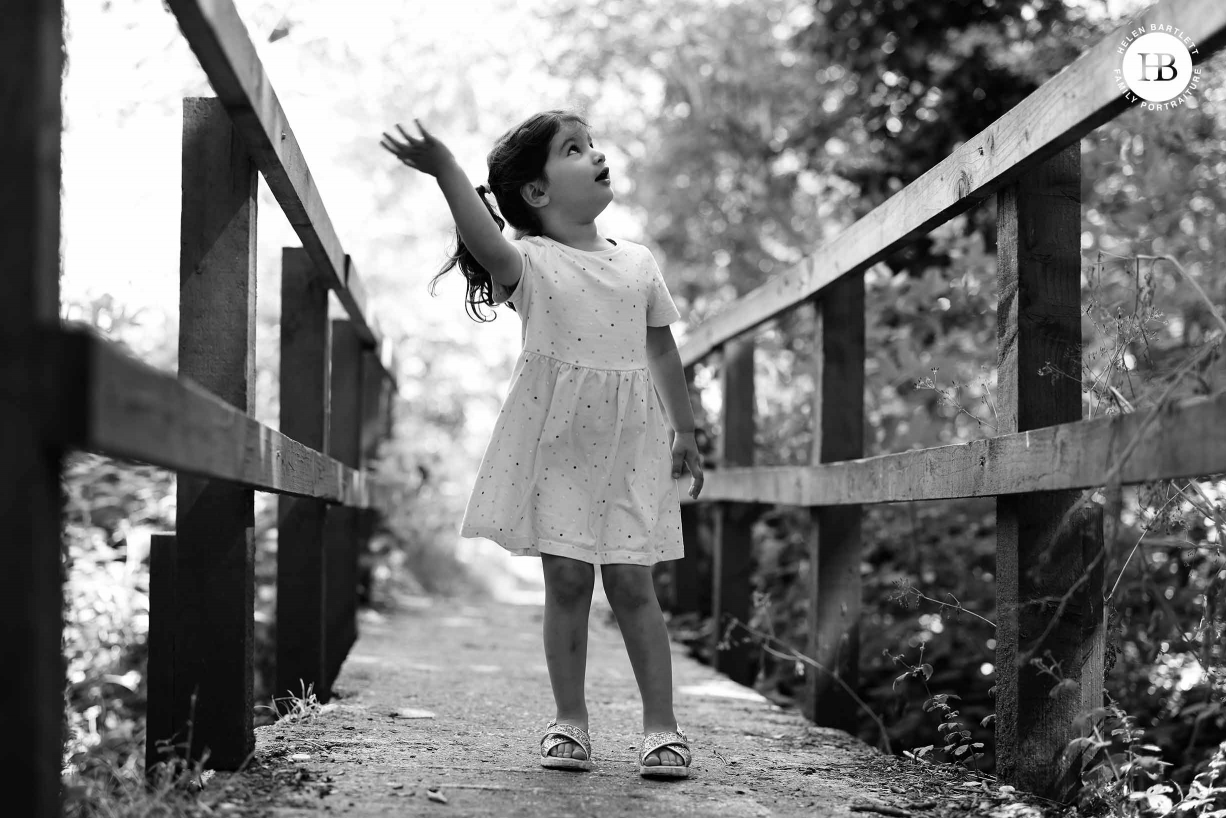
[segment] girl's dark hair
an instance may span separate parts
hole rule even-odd
[[[487,157],[489,187],[478,185],[476,190],[501,231],[507,222],[516,230],[515,239],[543,234],[543,226],[536,211],[522,198],[521,185],[538,180],[548,183],[545,167],[551,141],[564,124],[577,123],[588,128],[588,124],[578,113],[562,110],[550,110],[536,114],[510,129],[499,138]],[[492,278],[465,245],[457,227],[454,250],[430,283],[431,295],[437,280],[453,268],[458,267],[467,280],[466,308],[477,322],[489,321],[480,311],[479,304],[494,306]],[[485,196],[489,191],[493,193],[498,212],[491,207]],[[513,310],[515,305],[506,302]]]

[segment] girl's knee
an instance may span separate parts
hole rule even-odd
[[[614,608],[628,609],[642,607],[656,600],[651,568],[646,566],[632,565],[603,565],[601,569],[603,583],[606,595]]]
[[[594,584],[594,568],[591,564],[569,558],[546,554],[542,556],[544,576],[547,593],[556,600],[563,603],[580,602],[591,597]]]

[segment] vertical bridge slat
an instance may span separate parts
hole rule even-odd
[[[1076,785],[1077,769],[1060,756],[1075,733],[1072,720],[1081,711],[1101,704],[1104,638],[1101,508],[1084,509],[1061,528],[1058,524],[1078,499],[1079,492],[1045,492],[997,497],[997,590],[998,594],[996,746],[999,780],[1056,800],[1066,800]],[[998,355],[998,435],[1081,419],[1080,251],[1080,145],[1073,144],[998,194]],[[1074,689],[1048,696],[1057,681],[1029,664],[1031,656],[1059,664],[1061,676],[1077,683]],[[1043,643],[1037,644],[1065,595],[1069,603]],[[1088,572],[1088,581],[1077,587],[1078,580]],[[1049,366],[1063,374],[1046,374]]]
[[[312,684],[318,694],[326,685],[325,606],[325,526],[327,502],[282,495],[278,497],[278,536],[276,624],[276,676],[274,698],[301,695]],[[280,380],[280,432],[318,451],[326,451],[328,443],[330,372],[330,326],[328,316],[328,283],[316,270],[305,249],[287,246],[282,252]]]
[[[192,721],[191,758],[199,758],[208,747],[210,767],[236,770],[254,749],[253,714],[254,580],[254,491],[229,482],[178,473],[174,587],[167,609],[151,610],[150,617],[169,616],[175,629],[171,691],[150,691],[151,708],[156,696],[169,696],[170,729],[177,733]],[[255,367],[257,174],[255,167],[221,102],[212,98],[184,98],[183,125],[179,364],[179,378],[192,380],[248,414],[254,405]]]
[[[757,671],[752,645],[739,630],[732,633],[733,638],[725,650],[720,648],[723,635],[731,618],[748,624],[750,617],[753,560],[752,545],[752,524],[760,503],[718,502],[715,509],[712,579],[712,615],[715,622],[713,656],[713,667],[741,684],[751,684]],[[723,347],[722,386],[723,396],[721,450],[721,466],[752,466],[754,457],[754,342],[752,336],[728,341]]]
[[[324,559],[327,603],[325,607],[326,676],[321,701],[331,696],[331,686],[350,647],[356,639],[356,601],[361,520],[358,509],[330,505],[327,512]],[[331,405],[327,454],[348,466],[359,469],[362,465],[362,341],[354,324],[348,320],[333,320],[332,325],[331,366]]]
[[[0,280],[0,359],[9,365],[25,362],[30,369],[8,369],[0,412],[0,521],[7,541],[0,550],[0,588],[7,602],[4,638],[0,642],[1,691],[7,704],[6,727],[11,733],[0,752],[5,799],[33,818],[58,816],[62,753],[64,666],[61,654],[62,622],[60,487],[62,452],[42,441],[39,425],[44,414],[34,385],[51,374],[83,382],[87,372],[46,372],[33,355],[43,346],[33,341],[35,331],[49,332],[58,326],[59,293],[62,3],[51,0],[18,0],[6,4],[0,32],[0,98],[4,111],[4,127],[0,129],[0,154],[5,164],[0,192],[0,245],[4,252],[3,276]]]
[[[856,732],[857,705],[835,676],[854,690],[858,682],[859,626],[861,603],[861,510],[859,506],[810,508],[808,631],[807,652],[824,670],[807,666],[802,710],[815,724]],[[815,299],[814,392],[812,405],[813,439],[810,462],[816,464],[863,457],[864,421],[865,279],[862,273],[838,280]]]

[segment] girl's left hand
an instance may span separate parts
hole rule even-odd
[[[696,499],[701,490],[703,483],[702,456],[698,449],[694,432],[681,433],[676,432],[672,444],[672,475],[675,480],[680,477],[683,464],[688,466],[693,477],[689,493],[692,498]]]
[[[399,124],[395,126],[406,141],[401,142],[384,132],[381,145],[403,163],[410,167],[437,178],[441,172],[455,163],[455,159],[449,148],[437,137],[426,130],[417,119],[413,119],[421,133],[421,138],[410,136]]]

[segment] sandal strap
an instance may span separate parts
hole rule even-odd
[[[675,752],[683,758],[685,766],[689,766],[692,758],[687,737],[679,731],[664,731],[646,735],[643,740],[640,756],[640,763],[645,762],[647,756],[661,749],[667,748]]]
[[[549,751],[560,744],[571,742],[579,744],[583,749],[590,761],[591,759],[591,746],[588,732],[573,725],[551,721],[541,740],[541,756],[548,756]]]

